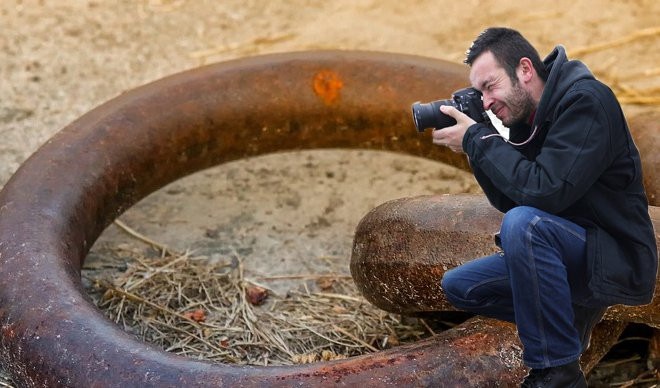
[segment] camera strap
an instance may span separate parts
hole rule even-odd
[[[533,138],[535,137],[538,130],[538,125],[536,125],[533,131],[529,137],[524,141],[520,143],[516,143],[512,142],[508,139],[502,135],[498,133],[487,135],[480,137],[481,141],[482,140],[492,137],[501,137],[505,142],[514,146],[515,147],[521,147],[527,144],[532,141]]]

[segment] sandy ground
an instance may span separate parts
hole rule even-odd
[[[487,26],[504,25],[519,29],[545,55],[557,44],[563,44],[570,55],[585,47],[612,41],[644,29],[660,26],[660,1],[573,0],[526,4],[514,0],[460,2],[380,0],[335,1],[183,1],[1,1],[0,8],[0,188],[27,157],[58,130],[87,111],[122,92],[170,74],[213,62],[266,53],[321,49],[370,50],[414,54],[460,62],[472,39]],[[336,150],[278,154],[234,162],[204,171],[175,183],[148,197],[122,216],[122,220],[144,234],[181,250],[192,246],[198,254],[211,255],[240,254],[249,270],[262,274],[316,271],[319,257],[336,257],[345,270],[355,223],[370,209],[389,199],[412,195],[480,191],[470,175],[448,166],[418,158],[379,152]],[[620,80],[632,88],[658,88],[659,38],[655,35],[579,56],[601,79]],[[90,266],[102,265],[112,247],[133,241],[112,225],[95,245],[88,261]],[[651,108],[625,104],[624,109],[629,117]]]

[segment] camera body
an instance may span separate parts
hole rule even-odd
[[[414,124],[419,132],[423,132],[427,128],[441,129],[456,124],[456,120],[440,111],[440,106],[445,105],[453,106],[477,122],[488,122],[489,118],[483,107],[482,94],[477,90],[471,87],[458,90],[452,94],[452,99],[438,100],[427,103],[416,102],[411,105]]]

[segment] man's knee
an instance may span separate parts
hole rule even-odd
[[[519,206],[513,208],[506,213],[501,224],[500,236],[503,243],[508,242],[522,238],[529,230],[530,226],[538,216],[539,209],[527,206]]]
[[[456,285],[455,279],[453,274],[454,270],[455,269],[452,269],[445,272],[441,280],[441,287],[443,290],[445,294],[454,294]]]
[[[464,299],[464,289],[462,285],[464,283],[459,280],[458,272],[459,273],[458,267],[453,269],[452,269],[445,272],[441,280],[441,286],[445,295],[450,302],[456,307],[460,300]]]

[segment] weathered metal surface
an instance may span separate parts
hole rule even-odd
[[[359,223],[355,233],[350,267],[352,276],[359,290],[371,302],[384,310],[404,314],[449,310],[454,309],[445,298],[440,285],[440,281],[445,271],[472,259],[496,252],[493,236],[499,229],[503,215],[489,205],[482,195],[444,195],[440,196],[424,196],[399,199],[387,202],[371,210]]]
[[[650,204],[654,206],[660,206],[660,111],[651,111],[634,117],[629,120],[629,124],[635,143],[638,148],[641,155],[645,189]]]
[[[629,322],[608,320],[604,320],[595,326],[592,332],[590,346],[582,355],[580,361],[581,366],[585,374],[590,372],[598,363],[611,349],[619,340],[620,336],[629,323]]]
[[[499,230],[502,214],[490,206],[483,195],[445,195],[441,196],[425,196],[398,199],[382,204],[367,214],[360,222],[356,230],[351,261],[351,273],[362,294],[371,302],[384,310],[405,314],[413,314],[454,309],[445,297],[439,284],[445,271],[467,261],[496,251],[493,240],[493,233]],[[655,295],[650,305],[632,307],[619,305],[611,307],[606,315],[606,319],[645,323],[660,328],[660,278]],[[656,231],[660,230],[660,208],[651,206],[649,212]],[[660,234],[656,234],[656,243],[660,248]]]
[[[388,353],[332,363],[285,368],[266,368],[220,365],[167,354],[133,338],[103,317],[86,295],[80,281],[80,269],[87,251],[104,228],[123,211],[150,192],[186,174],[232,159],[284,150],[329,147],[371,148],[407,152],[467,168],[464,157],[432,144],[428,134],[417,134],[410,118],[410,104],[415,101],[445,98],[468,81],[465,67],[425,58],[388,54],[327,51],[266,56],[223,63],[182,73],[130,91],[82,116],[60,132],[26,161],[0,192],[0,359],[21,386],[304,386],[326,384],[424,386],[446,378],[434,358],[440,347],[421,343]]]

